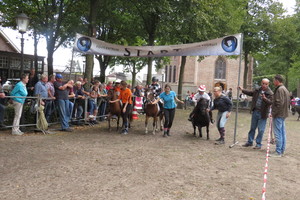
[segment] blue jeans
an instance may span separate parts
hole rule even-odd
[[[74,104],[73,102],[69,101],[69,119],[72,119],[72,116]]]
[[[58,105],[58,109],[61,123],[61,128],[64,129],[68,129],[69,127],[69,122],[68,124],[70,117],[70,110],[69,112],[70,105],[69,100],[64,100],[58,99],[60,100],[57,100]]]
[[[218,129],[223,128],[224,128],[226,123],[228,119],[227,117],[226,119],[226,116],[228,112],[229,111],[224,111],[226,112],[218,112],[216,120],[217,122],[217,127]]]
[[[45,116],[48,123],[50,123],[51,119],[51,117],[54,111],[54,107],[56,107],[52,104],[54,104],[54,101],[50,100],[46,100],[45,105]]]
[[[274,133],[276,140],[276,152],[279,154],[283,154],[285,150],[286,142],[286,137],[285,122],[285,118],[277,117],[279,118],[273,118],[273,127]]]
[[[97,106],[94,100],[93,99],[89,99],[88,104],[88,110],[91,116],[92,114],[93,116],[94,110],[97,110]]]
[[[104,116],[106,111],[107,102],[106,101],[102,101],[104,102],[101,102],[99,110],[100,110],[99,114],[100,118],[100,121],[103,121],[104,120]]]
[[[255,134],[256,129],[258,129],[258,134],[256,138],[256,146],[260,147],[263,145],[261,144],[265,130],[267,119],[265,119],[261,118],[261,112],[256,110],[254,110],[252,114],[251,125],[250,130],[248,134],[248,144],[253,144],[253,142]]]

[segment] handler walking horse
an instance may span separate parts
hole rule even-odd
[[[120,101],[116,101],[118,102],[110,103],[109,104],[108,122],[108,127],[110,132],[111,130],[111,126],[110,121],[112,116],[115,115],[117,116],[117,131],[119,128],[119,121],[121,116],[122,110],[121,104]],[[110,89],[107,95],[108,101],[112,101],[117,99],[117,96],[114,90],[115,89]]]
[[[163,122],[162,124],[163,116],[163,111],[159,109],[159,107],[158,103],[154,104],[150,103],[155,100],[154,95],[152,92],[146,92],[146,99],[144,109],[146,115],[145,122],[145,132],[147,135],[148,131],[148,119],[151,117],[153,117],[153,135],[155,135],[155,132],[157,128],[157,122],[159,118],[159,124],[161,132],[163,129]]]

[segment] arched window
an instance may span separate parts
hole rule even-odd
[[[226,62],[224,58],[219,57],[216,62],[215,71],[215,79],[226,79]]]

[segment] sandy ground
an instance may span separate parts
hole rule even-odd
[[[239,113],[238,118],[237,140],[239,144],[229,149],[229,145],[233,142],[233,131],[235,115],[232,115],[227,125],[226,144],[221,146],[214,145],[214,139],[218,138],[215,126],[211,126],[210,135],[212,140],[206,141],[206,134],[203,139],[193,137],[191,124],[187,121],[188,111],[177,110],[173,127],[171,131],[172,137],[163,138],[161,132],[154,135],[144,133],[143,115],[133,122],[133,126],[128,135],[121,135],[114,130],[108,133],[106,121],[94,127],[75,127],[75,131],[71,133],[59,132],[49,135],[33,133],[27,133],[23,136],[13,136],[6,132],[0,132],[0,199],[23,200],[70,199],[74,200],[91,199],[151,200],[202,199],[261,199],[266,152],[267,133],[264,137],[264,146],[262,150],[255,150],[251,148],[245,148],[241,146],[246,140],[250,121],[250,113]],[[292,116],[287,119],[287,149],[285,157],[279,158],[269,158],[266,199],[279,200],[288,200],[299,199],[300,193],[299,182],[300,178],[299,167],[299,149],[300,133],[299,129],[300,121],[296,121],[296,117]],[[272,145],[271,150],[276,146]]]

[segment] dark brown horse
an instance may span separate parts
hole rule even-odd
[[[162,132],[163,128],[163,123],[162,125],[163,117],[163,113],[160,109],[159,111],[159,107],[158,103],[154,104],[150,103],[153,102],[155,99],[153,93],[149,91],[147,91],[146,94],[146,100],[145,104],[144,109],[146,115],[145,122],[145,132],[147,135],[148,131],[148,120],[151,116],[153,119],[153,135],[155,135],[155,132],[157,128],[157,122],[159,118],[160,129]]]
[[[209,102],[207,99],[201,98],[198,102],[195,108],[196,110],[192,120],[192,124],[194,129],[194,135],[196,138],[196,127],[198,127],[199,133],[199,137],[202,137],[202,127],[206,127],[207,136],[207,140],[209,140],[209,133],[210,117],[208,112],[207,111],[207,107],[208,109]]]
[[[111,126],[110,121],[112,116],[115,115],[117,116],[117,131],[119,128],[119,121],[121,116],[122,110],[121,104],[120,101],[116,101],[118,102],[110,103],[109,104],[108,122],[108,127],[110,132],[111,130]],[[112,101],[117,99],[117,96],[115,91],[113,90],[115,89],[110,89],[107,95],[108,101]]]

